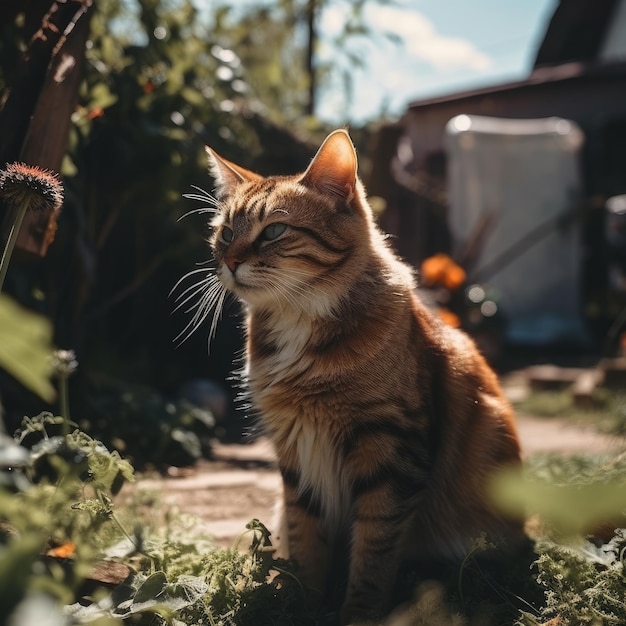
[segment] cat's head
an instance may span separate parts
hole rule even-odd
[[[217,266],[217,274],[223,285],[250,306],[272,309],[290,309],[315,315],[331,315],[357,273],[371,244],[372,216],[357,174],[357,160],[355,150],[347,132],[338,129],[327,137],[306,171],[299,175],[262,177],[222,158],[211,149],[207,148],[212,173],[216,181],[219,206],[212,223],[213,231],[210,241]]]

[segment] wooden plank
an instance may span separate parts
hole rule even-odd
[[[531,388],[538,391],[543,390],[552,390],[561,389],[573,385],[576,379],[586,370],[582,368],[569,368],[556,366],[556,365],[547,364],[543,365],[532,366],[527,369],[528,380]]]
[[[597,387],[602,384],[604,377],[604,370],[595,368],[584,371],[577,377],[572,386],[574,404],[580,408],[589,409],[593,408],[595,404],[593,395]]]

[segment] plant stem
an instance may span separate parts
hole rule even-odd
[[[62,426],[63,430],[62,434],[66,437],[69,433],[70,427],[70,411],[69,404],[68,381],[68,375],[59,375],[59,399],[61,416],[64,420]]]
[[[111,518],[121,531],[131,543],[134,547],[137,552],[141,554],[145,554],[141,548],[137,543],[134,537],[127,531],[125,527],[116,515],[114,511],[110,509]],[[103,494],[99,489],[95,489],[95,492],[99,500],[104,506],[108,506],[106,499]]]
[[[0,262],[0,292],[2,291],[9,264],[20,230],[23,220],[29,205],[28,201],[23,200],[17,207],[15,215]]]

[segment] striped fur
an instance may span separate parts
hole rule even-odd
[[[304,582],[324,598],[335,583],[330,574],[344,568],[348,580],[340,614],[344,623],[378,617],[387,611],[398,564],[404,558],[424,559],[461,556],[479,533],[514,534],[520,530],[491,509],[484,495],[486,480],[501,466],[518,463],[520,454],[512,413],[494,375],[467,336],[439,323],[417,299],[411,270],[393,255],[375,224],[357,175],[356,154],[346,132],[337,130],[328,137],[305,173],[299,176],[260,178],[208,151],[221,200],[213,222],[212,244],[220,282],[242,300],[247,309],[247,384],[253,406],[275,446],[284,486],[282,542],[300,566]]]

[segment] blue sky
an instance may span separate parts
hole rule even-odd
[[[535,54],[558,0],[552,0],[397,0],[384,4],[373,1],[367,5],[367,21],[376,31],[395,33],[403,42],[397,45],[382,37],[352,42],[352,49],[362,58],[366,69],[351,69],[354,86],[354,95],[351,103],[346,103],[341,82],[338,76],[334,84],[320,98],[318,113],[322,118],[335,123],[358,122],[376,117],[384,107],[392,117],[401,114],[409,102],[426,97],[450,93],[459,90],[524,78],[530,70]],[[346,16],[347,3],[337,1],[323,13],[321,32],[336,33]],[[338,64],[343,63],[330,46],[322,46],[319,51],[320,57]]]

